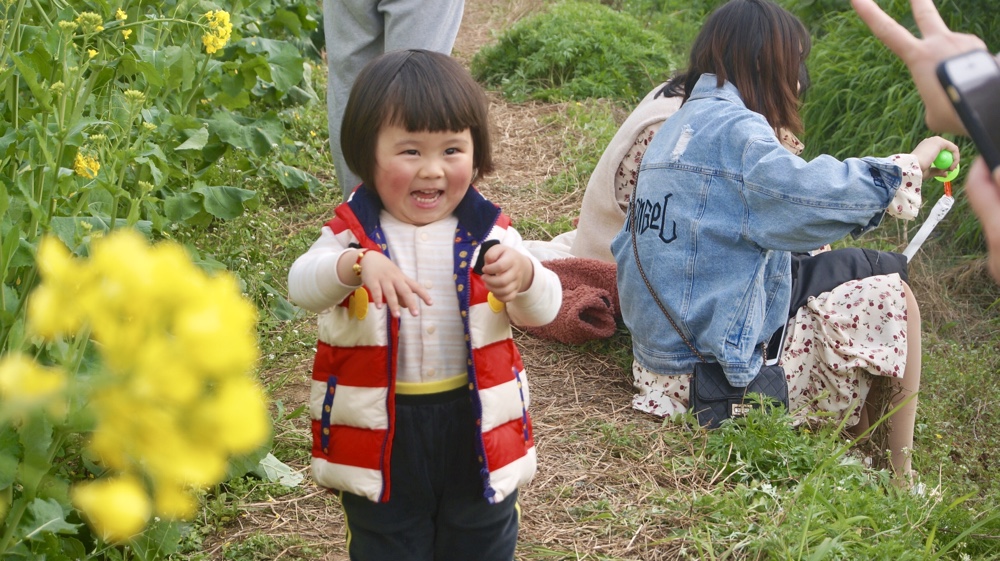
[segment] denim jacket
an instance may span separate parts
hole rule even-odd
[[[632,335],[634,358],[647,369],[664,374],[689,374],[698,360],[676,332],[649,293],[633,257],[632,231],[634,227],[641,264],[655,293],[693,346],[709,361],[720,362],[732,386],[745,387],[760,369],[763,359],[762,345],[787,319],[791,285],[790,252],[808,251],[852,234],[856,237],[878,225],[901,182],[902,170],[886,158],[838,159],[824,155],[807,162],[782,146],[764,116],[746,108],[737,89],[728,81],[718,88],[716,75],[702,74],[686,103],[658,130],[643,157],[628,220],[610,244],[618,266],[618,285],[623,318]]]

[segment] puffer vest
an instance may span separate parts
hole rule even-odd
[[[387,305],[377,310],[366,287],[360,287],[340,303],[319,314],[319,338],[313,370],[310,403],[313,436],[312,471],[314,479],[322,486],[354,493],[376,502],[388,502],[391,493],[390,464],[395,428],[395,395],[399,322],[389,314]],[[468,356],[467,367],[468,386],[476,419],[476,443],[484,499],[496,504],[532,479],[537,463],[530,417],[528,413],[529,393],[524,366],[512,338],[510,323],[504,304],[492,297],[476,270],[484,244],[488,249],[510,224],[510,219],[472,187],[455,211],[459,219],[454,240],[454,279]],[[335,218],[327,223],[335,234],[349,230],[359,246],[390,255],[379,223],[380,201],[365,187],[357,189],[349,201],[336,207]]]

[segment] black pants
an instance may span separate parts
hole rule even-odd
[[[397,396],[396,430],[391,457],[390,500],[386,503],[375,503],[365,498],[345,492],[340,495],[346,518],[348,551],[351,561],[511,561],[514,555],[518,531],[519,512],[516,492],[500,503],[490,504],[485,498],[474,446],[475,423],[467,390],[449,393],[446,402],[431,396]]]

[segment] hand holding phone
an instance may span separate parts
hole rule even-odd
[[[938,77],[969,135],[992,171],[1000,167],[1000,66],[992,55],[984,50],[974,50],[942,61],[937,68]]]

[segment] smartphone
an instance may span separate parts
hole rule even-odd
[[[937,68],[938,77],[970,136],[991,170],[1000,167],[1000,67],[993,55],[984,50],[975,50],[942,61]]]

